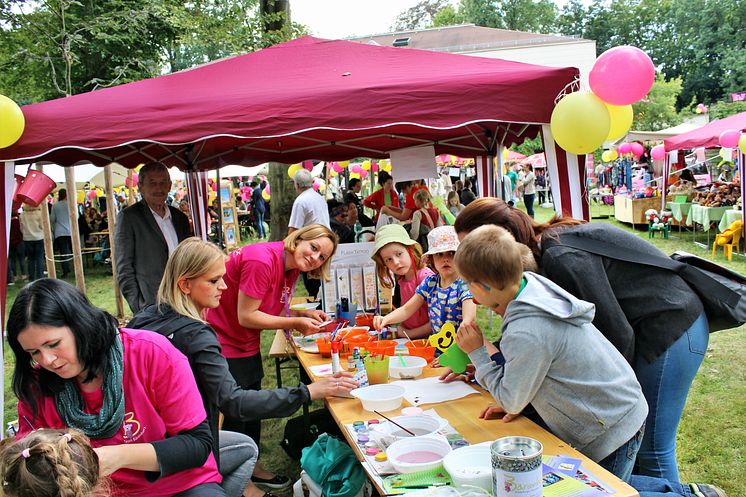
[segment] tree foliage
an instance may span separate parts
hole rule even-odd
[[[659,74],[650,91],[646,97],[633,105],[633,128],[637,130],[656,131],[680,124],[681,118],[676,110],[676,101],[682,89],[682,82],[679,77],[666,82]]]
[[[421,29],[435,25],[434,19],[437,13],[450,6],[448,0],[422,0],[414,6],[402,12],[398,15],[394,24],[391,28],[394,31],[403,31]]]

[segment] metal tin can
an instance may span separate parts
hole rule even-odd
[[[491,456],[493,479],[493,492],[496,497],[542,497],[542,455],[543,447],[540,442],[528,437],[512,436],[498,439],[491,444]]]

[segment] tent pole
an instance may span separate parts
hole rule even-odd
[[[134,200],[133,170],[132,169],[128,169],[127,185],[128,189],[127,206],[131,206],[135,203]]]
[[[70,225],[76,286],[85,294],[86,292],[82,261],[82,255],[78,223],[77,195],[75,181],[74,166],[72,167],[65,167],[65,173],[66,185],[68,193],[68,199],[67,203]]]
[[[115,255],[116,251],[114,234],[115,232],[115,223],[116,219],[115,212],[115,203],[114,196],[112,167],[110,162],[104,168],[104,173],[106,194],[107,216],[109,229],[108,234],[110,250],[110,256],[112,271],[112,275],[116,306],[117,310],[117,316],[120,320],[124,318],[124,309],[121,291],[118,282],[118,271],[116,265],[116,259]]]
[[[56,269],[54,255],[53,242],[51,236],[51,225],[50,221],[48,203],[45,198],[41,205],[42,221],[44,232],[44,239],[45,259],[47,271],[47,276],[52,279],[56,278]],[[44,166],[41,164],[36,164],[36,169],[43,173]]]

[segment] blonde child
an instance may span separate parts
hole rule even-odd
[[[448,209],[454,216],[458,216],[458,215],[465,207],[460,201],[459,194],[455,191],[449,191],[447,198],[447,205]]]
[[[401,302],[405,303],[411,299],[420,283],[434,272],[422,263],[422,248],[418,243],[410,238],[405,228],[398,224],[392,224],[381,227],[376,234],[374,249],[371,258],[376,262],[377,274],[381,285],[387,288],[393,288],[396,284]],[[427,308],[422,307],[399,325],[398,330],[412,339],[429,336],[431,329]]]
[[[458,327],[463,323],[475,323],[476,309],[472,295],[459,276],[454,263],[454,255],[460,244],[453,226],[441,226],[432,230],[428,235],[429,250],[424,255],[427,265],[436,272],[425,278],[417,288],[416,293],[401,307],[386,316],[375,316],[374,321],[374,328],[379,329],[390,324],[404,321],[427,304],[427,310],[433,334],[437,334],[445,322],[452,322]]]
[[[99,480],[99,463],[98,458],[87,437],[77,430],[61,430],[43,429],[32,432],[22,439],[5,445],[0,452],[0,474],[3,480],[2,495],[8,497],[19,497],[29,495],[36,497],[90,497],[108,495],[106,480]]]

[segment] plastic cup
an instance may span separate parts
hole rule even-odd
[[[331,341],[327,338],[317,338],[315,341],[321,356],[326,358],[331,357]]]
[[[430,346],[427,340],[418,339],[411,342],[405,342],[409,352],[409,355],[421,357],[425,359],[429,364],[433,361],[435,353],[435,347]]]
[[[389,374],[389,356],[369,356],[364,358],[364,363],[369,384],[384,384],[388,382]]]

